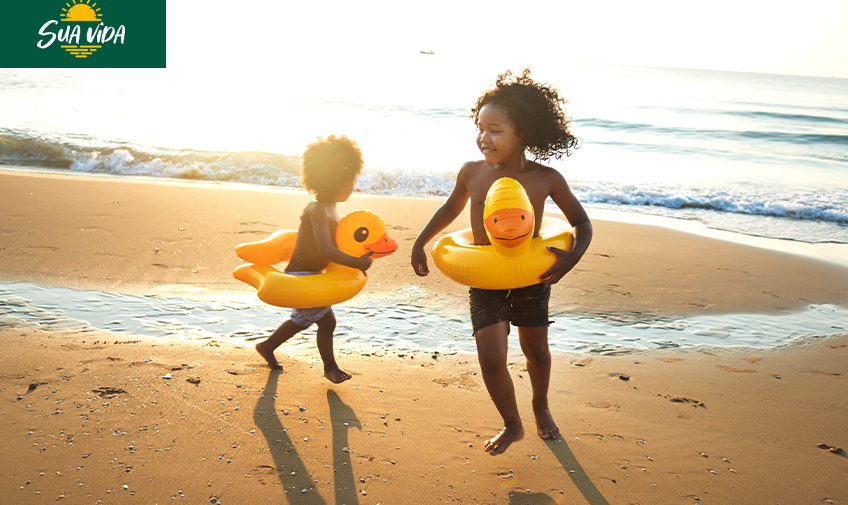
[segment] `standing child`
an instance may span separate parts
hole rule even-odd
[[[307,146],[303,156],[300,184],[316,198],[304,208],[298,229],[294,251],[284,272],[297,275],[311,275],[321,273],[331,262],[366,271],[371,265],[370,253],[357,257],[350,256],[337,249],[335,242],[336,229],[339,219],[336,204],[347,200],[353,192],[355,180],[363,168],[362,154],[357,144],[345,136],[339,137],[331,135]],[[317,345],[324,364],[324,376],[334,384],[349,380],[352,376],[338,367],[333,354],[333,336],[336,320],[331,306],[317,308],[293,309],[290,320],[285,322],[264,341],[256,344],[256,349],[272,369],[281,370],[281,366],[274,355],[274,350],[297,333],[317,323]]]
[[[532,204],[535,215],[534,237],[539,235],[546,198],[550,197],[573,227],[574,245],[571,251],[547,248],[557,258],[554,266],[540,276],[538,284],[511,290],[489,290],[469,288],[471,319],[484,383],[504,423],[504,428],[483,446],[492,455],[501,454],[514,442],[523,438],[524,430],[517,406],[513,384],[507,369],[509,322],[518,327],[519,341],[524,354],[533,392],[532,403],[538,435],[544,439],[558,439],[559,430],[550,413],[547,396],[551,367],[551,356],[548,344],[548,305],[551,287],[576,265],[587,249],[592,237],[592,226],[585,211],[559,172],[525,157],[526,150],[539,159],[569,155],[578,142],[569,130],[569,120],[563,112],[564,102],[556,88],[531,80],[529,68],[516,77],[509,71],[498,76],[495,86],[478,99],[471,116],[478,128],[477,144],[485,159],[466,163],[459,170],[454,188],[445,203],[436,211],[415,242],[411,258],[413,268],[420,277],[429,274],[424,246],[459,216],[470,198],[470,217],[475,246],[489,244],[484,225],[483,211],[488,190],[495,181],[503,177],[513,178],[523,185]]]

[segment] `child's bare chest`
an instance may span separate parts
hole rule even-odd
[[[469,183],[467,189],[471,206],[472,214],[478,206],[481,216],[489,189],[494,182],[503,177],[513,178],[523,186],[537,214],[543,209],[545,201],[550,193],[550,189],[538,171],[524,172],[506,172],[495,170],[486,170],[476,175]]]

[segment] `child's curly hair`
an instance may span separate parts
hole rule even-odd
[[[363,167],[363,160],[361,151],[357,143],[344,136],[338,137],[333,134],[325,138],[318,137],[317,141],[309,144],[302,156],[302,166],[300,174],[300,183],[308,191],[316,196],[331,198],[337,196],[343,190],[360,174]]]
[[[567,101],[562,98],[555,86],[539,83],[530,78],[530,68],[525,68],[520,75],[514,75],[508,70],[498,76],[493,89],[488,90],[478,99],[470,116],[476,125],[480,111],[484,105],[491,104],[499,106],[511,121],[515,131],[528,151],[534,155],[536,159],[546,160],[553,156],[560,159],[564,153],[568,157],[579,145],[579,139],[569,131],[570,118],[566,116],[563,109]]]

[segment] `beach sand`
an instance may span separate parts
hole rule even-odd
[[[484,387],[475,356],[405,355],[389,352],[364,355],[341,353],[338,363],[355,377],[338,386],[323,379],[318,351],[277,351],[285,372],[270,372],[255,351],[226,341],[190,342],[102,333],[47,332],[6,326],[0,329],[4,352],[0,356],[0,492],[11,503],[316,503],[351,504],[428,503],[616,504],[710,503],[725,504],[844,503],[848,496],[848,435],[844,421],[848,395],[848,333],[772,349],[733,348],[651,349],[611,356],[555,353],[550,394],[551,408],[563,435],[558,441],[543,441],[534,434],[529,379],[522,359],[510,364],[527,436],[496,458],[482,451],[483,442],[497,432],[501,423]],[[231,278],[235,244],[255,240],[281,228],[296,228],[300,211],[310,198],[303,192],[233,186],[0,172],[0,280],[115,292],[196,296],[245,292],[249,288]],[[553,290],[553,309],[623,319],[741,312],[774,315],[799,310],[813,303],[848,307],[848,270],[834,264],[707,238],[662,227],[594,220],[595,238],[584,260]],[[431,275],[419,279],[409,268],[409,248],[441,200],[353,195],[339,210],[369,208],[384,217],[401,250],[374,263],[361,298],[400,300],[410,285],[433,296],[433,307],[466,305],[464,289],[443,278],[431,265]],[[465,215],[446,231],[468,227]]]

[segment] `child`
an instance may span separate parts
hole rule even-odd
[[[353,191],[356,178],[362,170],[363,164],[361,152],[357,144],[345,136],[339,137],[332,135],[308,145],[303,155],[300,184],[316,198],[304,208],[298,230],[294,251],[285,271],[290,274],[307,275],[320,273],[331,262],[366,271],[371,265],[370,252],[358,258],[346,254],[337,249],[335,242],[335,233],[339,218],[335,204],[347,200]],[[297,333],[307,328],[313,323],[317,323],[317,345],[324,364],[324,376],[333,383],[340,383],[351,378],[349,374],[338,367],[333,354],[333,337],[336,321],[332,307],[323,307],[292,310],[291,319],[285,322],[264,341],[257,344],[256,349],[273,370],[283,370],[274,355],[274,350]]]
[[[539,159],[559,158],[577,147],[578,140],[570,133],[562,107],[565,102],[554,87],[538,83],[530,78],[530,70],[526,69],[516,77],[509,71],[498,76],[495,86],[478,99],[471,116],[478,128],[477,143],[484,160],[465,163],[459,171],[454,188],[445,203],[436,211],[415,242],[411,257],[412,267],[420,277],[429,274],[425,245],[459,216],[467,202],[471,201],[470,218],[475,245],[489,244],[484,225],[483,211],[488,189],[498,178],[509,177],[521,183],[527,192],[535,213],[534,237],[539,234],[546,198],[551,197],[573,227],[574,245],[571,252],[550,247],[549,251],[557,256],[555,264],[539,277],[539,284],[513,290],[488,290],[469,288],[471,318],[484,383],[504,423],[504,429],[483,445],[491,455],[501,454],[514,442],[523,438],[524,431],[517,407],[513,384],[507,369],[509,322],[518,327],[519,341],[524,354],[533,392],[532,404],[539,436],[544,439],[557,439],[560,433],[548,408],[547,393],[550,379],[551,357],[548,345],[548,307],[551,285],[556,283],[577,264],[587,249],[592,237],[592,226],[585,211],[559,172],[525,158],[525,150]]]

